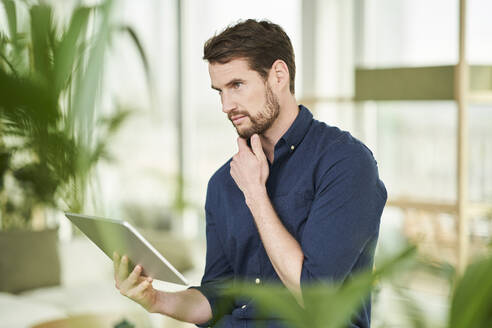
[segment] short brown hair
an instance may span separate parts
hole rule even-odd
[[[249,63],[250,68],[256,71],[266,80],[268,72],[275,61],[279,59],[283,60],[288,67],[290,79],[290,92],[294,95],[295,88],[294,84],[295,78],[295,58],[293,48],[290,39],[282,28],[278,25],[265,20],[259,21],[249,19],[245,21],[240,21],[234,25],[228,27],[219,34],[212,37],[204,44],[204,54],[203,58],[210,63],[218,63],[223,64],[238,58],[245,58]]]

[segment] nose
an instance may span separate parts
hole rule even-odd
[[[235,103],[231,98],[232,97],[228,96],[224,93],[222,93],[221,97],[222,107],[222,111],[227,114],[232,110],[236,108],[236,104]]]

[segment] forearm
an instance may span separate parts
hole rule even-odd
[[[261,189],[246,198],[246,202],[253,216],[263,244],[273,266],[283,283],[298,299],[302,304],[300,283],[300,279],[304,256],[300,245],[297,241],[287,230],[276,213],[267,194],[266,190]]]
[[[170,292],[158,291],[157,293],[155,305],[151,312],[160,313],[171,317],[178,320],[196,324],[200,324],[209,321],[212,316],[210,305],[206,297],[199,291],[195,289],[188,289],[180,292]]]

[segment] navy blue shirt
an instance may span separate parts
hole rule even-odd
[[[365,145],[345,131],[316,120],[307,108],[300,104],[298,116],[288,130],[275,145],[273,163],[269,163],[269,175],[266,185],[267,192],[278,216],[288,231],[300,243],[304,256],[301,277],[301,290],[307,283],[323,280],[342,282],[355,271],[372,268],[375,246],[379,232],[380,217],[387,198],[385,186],[378,176],[377,164],[371,152]],[[273,267],[263,246],[252,215],[245,202],[244,195],[230,175],[230,159],[214,173],[208,183],[205,207],[207,250],[205,271],[200,286],[194,287],[203,293],[210,303],[215,320],[220,318],[219,327],[256,327],[258,322],[254,320],[254,305],[243,299],[232,302],[229,314],[216,319],[221,286],[227,280],[249,280],[253,283],[280,282],[279,277]],[[370,298],[352,320],[351,327],[370,327]],[[263,327],[285,327],[272,319]]]

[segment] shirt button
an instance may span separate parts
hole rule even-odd
[[[246,309],[246,307],[248,306],[244,305],[240,308],[245,309]]]
[[[262,281],[258,278],[256,278],[255,282],[258,286],[261,282]]]
[[[293,145],[291,145],[290,149],[293,150],[295,149],[295,146]]]

